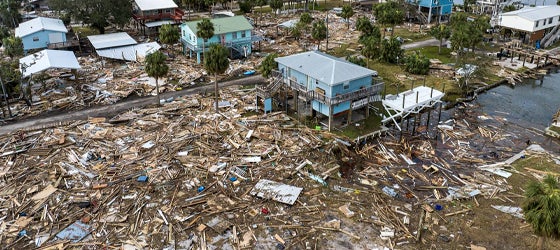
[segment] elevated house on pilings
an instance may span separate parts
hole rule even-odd
[[[383,107],[386,113],[384,115],[382,122],[384,124],[393,122],[398,130],[402,131],[402,125],[405,119],[420,114],[425,111],[435,107],[439,103],[441,106],[441,99],[444,95],[443,92],[424,86],[419,86],[407,91],[399,93],[395,95],[386,95],[382,102]],[[402,121],[400,126],[398,120]]]
[[[230,54],[230,58],[234,59],[247,57],[252,51],[252,43],[259,40],[260,38],[252,34],[253,27],[247,19],[243,16],[234,16],[232,17],[226,17],[210,19],[210,20],[214,27],[214,34],[207,42],[202,38],[197,36],[198,29],[197,24],[202,20],[187,22],[181,24],[181,41],[183,45],[183,52],[191,57],[196,53],[197,63],[202,63],[201,55],[203,54],[203,50],[208,50],[211,44],[218,43],[229,49]]]
[[[177,24],[182,22],[184,14],[184,11],[177,6],[173,0],[135,0],[133,6],[133,18],[135,22],[137,29],[141,30],[146,35],[146,27],[148,30],[157,29],[164,24]]]
[[[408,3],[418,7],[418,12],[420,21],[428,24],[434,21],[440,22],[444,21],[448,21],[452,13],[453,5],[453,0],[407,0]]]
[[[274,59],[278,64],[278,71],[273,75],[270,85],[257,87],[257,104],[260,98],[263,99],[265,112],[272,112],[272,103],[277,93],[283,90],[295,94],[295,110],[300,100],[310,104],[312,116],[322,115],[328,117],[328,125],[329,132],[333,127],[333,119],[337,116],[347,116],[348,125],[352,122],[352,111],[365,108],[365,116],[369,116],[370,105],[374,102],[381,100],[381,91],[383,87],[383,83],[375,79],[377,72],[318,51],[311,51]]]
[[[544,48],[551,45],[556,41],[560,40],[560,6],[554,5],[548,6],[527,7],[514,11],[501,13],[494,24],[506,30],[506,34],[511,34],[512,38],[519,38],[524,43],[528,43],[537,48]]]

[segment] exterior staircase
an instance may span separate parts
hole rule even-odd
[[[264,99],[272,97],[279,90],[283,83],[283,78],[281,73],[277,71],[273,71],[272,74],[272,78],[271,82],[267,85],[263,86],[257,85],[256,88],[257,92],[257,96]]]
[[[549,46],[556,41],[559,36],[560,38],[560,25],[556,25],[553,30],[546,35],[542,40],[541,38],[541,45],[544,49],[545,48]]]

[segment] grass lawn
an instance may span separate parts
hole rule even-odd
[[[356,139],[358,136],[362,136],[380,130],[381,126],[381,116],[373,115],[374,114],[373,110],[370,110],[370,116],[364,120],[358,122],[354,122],[347,126],[346,127],[332,130],[334,134],[345,136],[352,139]],[[357,123],[360,126],[356,126]]]
[[[452,50],[448,48],[444,47],[441,48],[441,54],[438,53],[438,46],[427,46],[429,47],[425,47],[412,50],[413,51],[418,51],[425,56],[430,59],[437,59],[441,61],[444,64],[454,63],[455,62],[455,58],[451,55]]]
[[[72,28],[74,32],[75,33],[79,34],[80,37],[86,37],[91,35],[95,35],[99,34],[99,31],[95,29],[91,28],[87,26],[73,26]]]
[[[394,32],[394,36],[398,36],[404,39],[405,39],[405,43],[409,43],[426,40],[433,38],[425,32],[413,32],[406,28],[402,27],[400,28],[395,28]],[[390,32],[386,32],[386,36],[390,36]],[[382,33],[383,35],[383,30]]]

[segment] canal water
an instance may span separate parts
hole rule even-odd
[[[560,72],[556,70],[552,73],[545,76],[542,80],[528,79],[514,86],[504,85],[499,86],[479,95],[473,103],[480,112],[481,116],[486,116],[492,118],[485,121],[481,121],[480,125],[490,127],[497,126],[511,133],[520,140],[530,140],[531,142],[540,144],[547,149],[560,154],[560,145],[558,141],[543,135],[543,131],[551,124],[552,117],[560,108]]]

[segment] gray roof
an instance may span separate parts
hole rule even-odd
[[[546,6],[526,7],[518,10],[504,13],[500,14],[503,16],[518,16],[527,20],[534,21],[551,18],[551,17],[555,17],[560,15],[560,6],[556,5],[548,5]]]
[[[349,62],[345,60],[331,56],[322,52],[314,51],[310,51],[284,57],[280,57],[275,59],[278,63],[282,64],[332,86],[348,81],[374,75],[374,71]]]
[[[109,58],[130,61],[134,61],[143,60],[147,55],[156,51],[162,47],[156,42],[151,42],[149,43],[144,43],[140,44],[123,46],[114,48],[100,49],[96,51],[99,56]]]
[[[19,59],[20,65],[20,70],[23,74],[24,78],[32,74],[37,73],[50,68],[60,68],[79,69],[80,66],[73,52],[72,51],[54,50],[43,50]]]
[[[88,38],[96,50],[101,49],[107,48],[111,48],[123,46],[137,44],[137,42],[125,32],[118,33],[106,34],[88,36]]]
[[[47,30],[56,31],[60,32],[67,33],[67,30],[62,20],[58,19],[42,17],[38,17],[36,18],[19,24],[19,25],[15,30],[15,37],[24,37],[30,34],[43,30]]]

